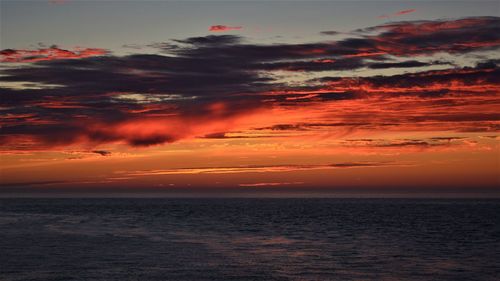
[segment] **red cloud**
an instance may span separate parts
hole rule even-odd
[[[134,147],[144,147],[173,142],[183,139],[190,139],[223,131],[236,130],[240,128],[241,124],[258,117],[266,110],[256,107],[240,108],[235,104],[230,104],[222,102],[213,102],[196,109],[204,114],[191,114],[178,111],[173,114],[158,115],[147,111],[134,113],[129,112],[127,117],[117,121],[107,120],[101,116],[82,115],[78,117],[74,115],[72,120],[41,120],[42,116],[21,114],[0,117],[0,127],[9,126],[14,126],[20,122],[29,123],[35,127],[39,125],[45,126],[45,132],[41,134],[38,132],[14,134],[7,136],[0,136],[0,153],[5,146],[12,150],[39,149],[54,148],[73,145],[95,145],[107,143],[125,143]],[[69,109],[78,107],[67,107],[54,101],[40,106],[46,109]],[[80,122],[80,118],[85,118],[85,123]]]
[[[407,10],[400,11],[396,13],[394,14],[396,15],[402,15],[415,12],[417,10],[415,9],[409,9]]]
[[[376,30],[384,30],[401,35],[416,35],[425,34],[443,31],[456,30],[457,32],[462,29],[466,29],[476,27],[482,25],[495,24],[491,18],[483,18],[469,18],[445,21],[428,21],[406,22],[400,22],[384,24],[373,28]]]
[[[235,30],[240,30],[243,28],[240,26],[234,26],[218,25],[214,25],[209,28],[209,31],[216,32],[221,32]]]
[[[383,75],[360,77],[349,72],[337,77],[322,76],[296,84],[292,75],[289,84],[263,76],[266,71],[273,74],[281,70],[305,71],[304,76],[326,70],[349,70],[365,67],[381,70],[405,65],[413,67],[423,63],[413,60],[407,61],[408,55],[429,56],[437,52],[462,54],[482,47],[499,46],[500,41],[495,32],[499,19],[494,16],[447,21],[395,22],[365,29],[373,32],[358,38],[349,38],[334,42],[264,45],[240,44],[237,36],[211,36],[191,38],[181,41],[192,45],[178,51],[181,56],[173,57],[156,55],[119,57],[115,56],[47,63],[40,67],[24,66],[1,69],[5,81],[21,83],[30,82],[34,85],[2,89],[2,104],[5,118],[0,118],[1,129],[0,147],[27,151],[32,147],[124,143],[134,146],[147,146],[206,136],[213,138],[232,138],[224,133],[241,132],[256,127],[272,127],[282,124],[293,124],[305,119],[313,121],[314,126],[298,126],[301,132],[317,132],[330,135],[329,131],[332,127],[337,137],[358,130],[398,130],[402,131],[441,130],[495,132],[500,128],[497,106],[500,90],[498,61],[494,59],[478,63],[476,67],[455,68],[393,75],[384,71]],[[34,51],[2,50],[3,61],[12,62],[84,57],[104,53],[96,49],[61,50],[55,47]],[[424,147],[424,143],[391,143],[391,147],[403,146]],[[384,58],[383,54],[398,56],[405,61]],[[426,59],[424,65],[439,64]],[[369,60],[362,57],[379,59]]]
[[[76,48],[73,50],[67,50],[54,47],[35,50],[23,50],[5,49],[0,52],[0,62],[16,63],[33,62],[54,60],[61,59],[73,59],[104,55],[108,53],[108,51],[104,49],[96,48]]]
[[[415,12],[417,10],[415,9],[407,9],[409,10],[404,10],[397,12],[393,14],[387,15],[382,15],[377,18],[390,18],[392,16],[399,16]]]

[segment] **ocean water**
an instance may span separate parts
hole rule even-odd
[[[500,200],[357,199],[0,199],[0,281],[23,280],[152,280],[358,280],[500,280]]]

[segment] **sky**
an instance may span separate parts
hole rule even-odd
[[[499,92],[500,3],[496,1],[194,1],[75,1],[68,0],[11,1],[0,0],[0,161],[0,196],[49,196],[55,194],[105,194],[227,196],[236,194],[280,196],[395,195],[402,196],[456,194],[467,197],[500,195]]]

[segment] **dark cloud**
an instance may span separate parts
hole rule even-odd
[[[26,182],[6,183],[0,183],[0,187],[3,188],[12,187],[16,187],[35,186],[40,186],[51,185],[68,183],[68,181],[28,181],[30,182]]]
[[[421,67],[435,65],[440,65],[447,64],[449,63],[439,62],[422,62],[414,60],[409,60],[411,61],[398,62],[394,62],[374,63],[371,64],[367,67],[374,69],[378,69],[397,68],[402,68]]]
[[[320,34],[325,35],[336,35],[341,33],[337,31],[323,31],[321,32],[320,33]]]
[[[319,59],[307,61],[280,62],[272,63],[267,63],[255,65],[257,69],[271,71],[277,70],[296,71],[333,71],[352,70],[361,68],[366,66],[362,58],[346,58],[342,59],[338,59],[334,60],[330,59]]]
[[[466,138],[464,137],[433,137],[429,139],[432,139],[430,140],[446,141],[461,140]]]
[[[335,123],[308,123],[286,124],[279,124],[268,127],[255,128],[255,130],[266,130],[285,131],[289,130],[294,131],[304,131],[328,127],[345,127],[362,126],[366,126],[372,124],[368,122],[337,122]]]
[[[1,68],[3,82],[18,84],[29,83],[37,87],[0,87],[1,123],[2,134],[0,141],[3,145],[11,144],[23,137],[48,145],[66,145],[79,142],[101,143],[122,141],[134,146],[144,146],[171,142],[187,137],[215,134],[219,131],[204,131],[199,128],[204,124],[217,124],[262,108],[283,105],[299,105],[312,97],[316,102],[364,98],[368,93],[388,96],[411,95],[423,97],[436,97],[449,94],[492,95],[497,94],[500,75],[496,58],[482,61],[475,67],[401,74],[388,76],[352,77],[352,70],[365,68],[378,69],[421,67],[444,63],[427,59],[423,61],[407,58],[417,56],[431,56],[437,53],[463,54],[495,49],[500,45],[499,17],[480,17],[466,19],[443,21],[398,22],[364,29],[359,36],[336,41],[290,44],[272,44],[266,45],[249,43],[239,36],[226,35],[195,37],[150,45],[162,54],[136,54],[124,56],[114,56],[101,49],[64,50],[54,46],[37,50],[4,50],[0,53],[4,62],[31,62],[23,65]],[[344,77],[325,77],[315,78],[304,84],[277,82],[277,70],[319,75],[321,71],[346,71]],[[425,117],[411,117],[415,122],[434,121],[497,121],[497,116],[490,113],[472,113],[468,115],[432,115]],[[310,130],[314,125],[299,124],[296,129]],[[354,120],[343,124],[361,123]],[[273,93],[271,103],[268,93]]]
[[[409,146],[426,147],[432,145],[429,142],[417,140],[409,140],[411,141],[407,141],[399,142],[389,143],[374,145],[372,146],[381,147],[404,147]]]
[[[357,30],[362,33],[378,32],[380,34],[372,35],[366,35],[361,39],[355,39],[364,43],[367,51],[373,52],[380,51],[396,55],[427,55],[439,52],[458,53],[465,53],[477,50],[497,49],[500,43],[499,37],[500,31],[500,17],[476,17],[454,20],[421,21],[401,22],[393,22],[383,25]]]
[[[215,139],[222,139],[226,138],[226,133],[222,132],[217,132],[219,133],[214,133],[205,135],[204,138]]]
[[[219,45],[231,45],[235,44],[240,43],[242,38],[238,36],[232,35],[207,35],[209,36],[197,37],[193,37],[182,40],[172,40],[179,43],[180,43],[196,45],[221,46]]]
[[[380,139],[350,139],[343,141],[345,146],[363,147],[382,148],[400,148],[404,147],[413,148],[426,148],[441,147],[445,147],[453,145],[462,145],[467,138],[463,137],[430,137],[432,138],[420,139],[396,139],[392,140]]]
[[[202,137],[202,138],[209,139],[241,139],[260,138],[267,138],[276,137],[278,136],[272,135],[254,135],[256,136],[248,135],[228,135],[228,133],[218,132],[220,133],[216,133],[208,134]]]
[[[496,64],[483,62],[476,67],[469,67],[430,71],[426,71],[388,76],[379,75],[375,76],[359,78],[329,77],[324,77],[312,80],[331,85],[331,89],[346,89],[346,91],[363,91],[382,92],[385,90],[390,91],[391,95],[402,94],[414,94],[424,96],[439,96],[448,93],[454,93],[459,92],[463,94],[469,93],[474,94],[478,91],[482,91],[482,94],[496,94],[500,83],[500,69]],[[468,92],[473,90],[475,92]]]
[[[102,150],[95,150],[91,152],[97,154],[98,154],[102,156],[108,156],[112,154],[110,151]]]

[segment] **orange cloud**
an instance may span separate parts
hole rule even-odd
[[[244,187],[265,187],[274,186],[293,185],[297,185],[304,184],[304,182],[260,182],[258,183],[243,183],[239,184],[239,186]]]
[[[256,116],[265,115],[260,107],[239,108],[239,110],[231,109],[235,104],[230,105],[223,102],[214,102],[197,108],[197,113],[183,113],[171,108],[172,114],[148,114],[146,110],[133,113],[129,111],[123,112],[129,115],[120,120],[102,119],[98,117],[82,116],[82,120],[76,116],[70,120],[61,120],[52,122],[45,120],[45,128],[41,129],[38,116],[23,114],[14,115],[10,114],[0,119],[0,125],[10,125],[17,122],[29,122],[33,125],[31,135],[17,134],[0,136],[0,145],[9,147],[9,149],[23,148],[19,145],[23,143],[34,148],[54,148],[68,146],[94,146],[106,143],[124,143],[136,147],[142,147],[173,142],[183,139],[189,139],[240,128],[242,123],[247,122]],[[79,107],[63,106],[57,102],[53,104],[37,104],[49,109],[70,110]]]
[[[214,32],[222,32],[236,30],[240,30],[243,28],[240,26],[234,26],[218,25],[214,25],[209,28],[209,31]]]
[[[4,62],[31,62],[51,60],[36,67],[29,65],[5,68],[3,78],[16,87],[2,89],[4,118],[0,118],[2,133],[0,144],[10,149],[34,146],[61,147],[68,145],[92,145],[124,143],[135,147],[175,142],[186,139],[213,138],[276,137],[276,130],[264,135],[247,134],[254,128],[270,128],[284,124],[292,128],[305,119],[316,126],[302,126],[300,130],[327,135],[342,136],[359,130],[386,131],[418,130],[494,131],[498,127],[495,109],[499,91],[497,60],[490,59],[470,67],[431,71],[426,67],[443,64],[433,61],[405,60],[410,55],[427,56],[439,51],[451,54],[469,51],[481,46],[493,46],[499,40],[488,31],[494,29],[497,18],[482,17],[447,21],[423,21],[392,23],[366,29],[382,31],[379,35],[345,39],[335,42],[263,45],[241,43],[241,37],[233,35],[212,35],[177,41],[188,47],[174,47],[176,56],[141,54],[125,56],[102,56],[98,58],[64,61],[57,59],[80,58],[106,53],[101,49],[77,49],[70,51],[54,47],[34,51],[20,50],[4,50],[0,53]],[[349,71],[359,68],[386,69],[421,66],[427,68],[415,73],[355,77],[350,71],[337,77],[322,76],[317,72],[326,70]],[[283,70],[304,72],[289,78],[277,72]],[[387,58],[383,54],[389,54],[400,58]],[[26,83],[43,86],[30,88]],[[458,60],[448,63],[453,66]]]
[[[46,61],[64,59],[75,59],[106,55],[108,52],[107,50],[98,48],[76,48],[73,50],[67,50],[56,47],[51,47],[49,48],[44,48],[36,50],[25,50],[5,49],[0,52],[0,62],[15,63],[22,63],[31,62]]]
[[[408,165],[408,164],[385,163],[373,162],[368,162],[358,163],[352,162],[354,163],[341,163],[318,165],[261,165],[253,166],[221,167],[193,168],[179,168],[156,170],[130,171],[122,172],[117,172],[120,174],[124,174],[127,176],[145,176],[168,175],[182,175],[205,174],[224,174],[247,173],[259,173],[282,172],[291,172],[313,170],[360,168],[378,167]]]

